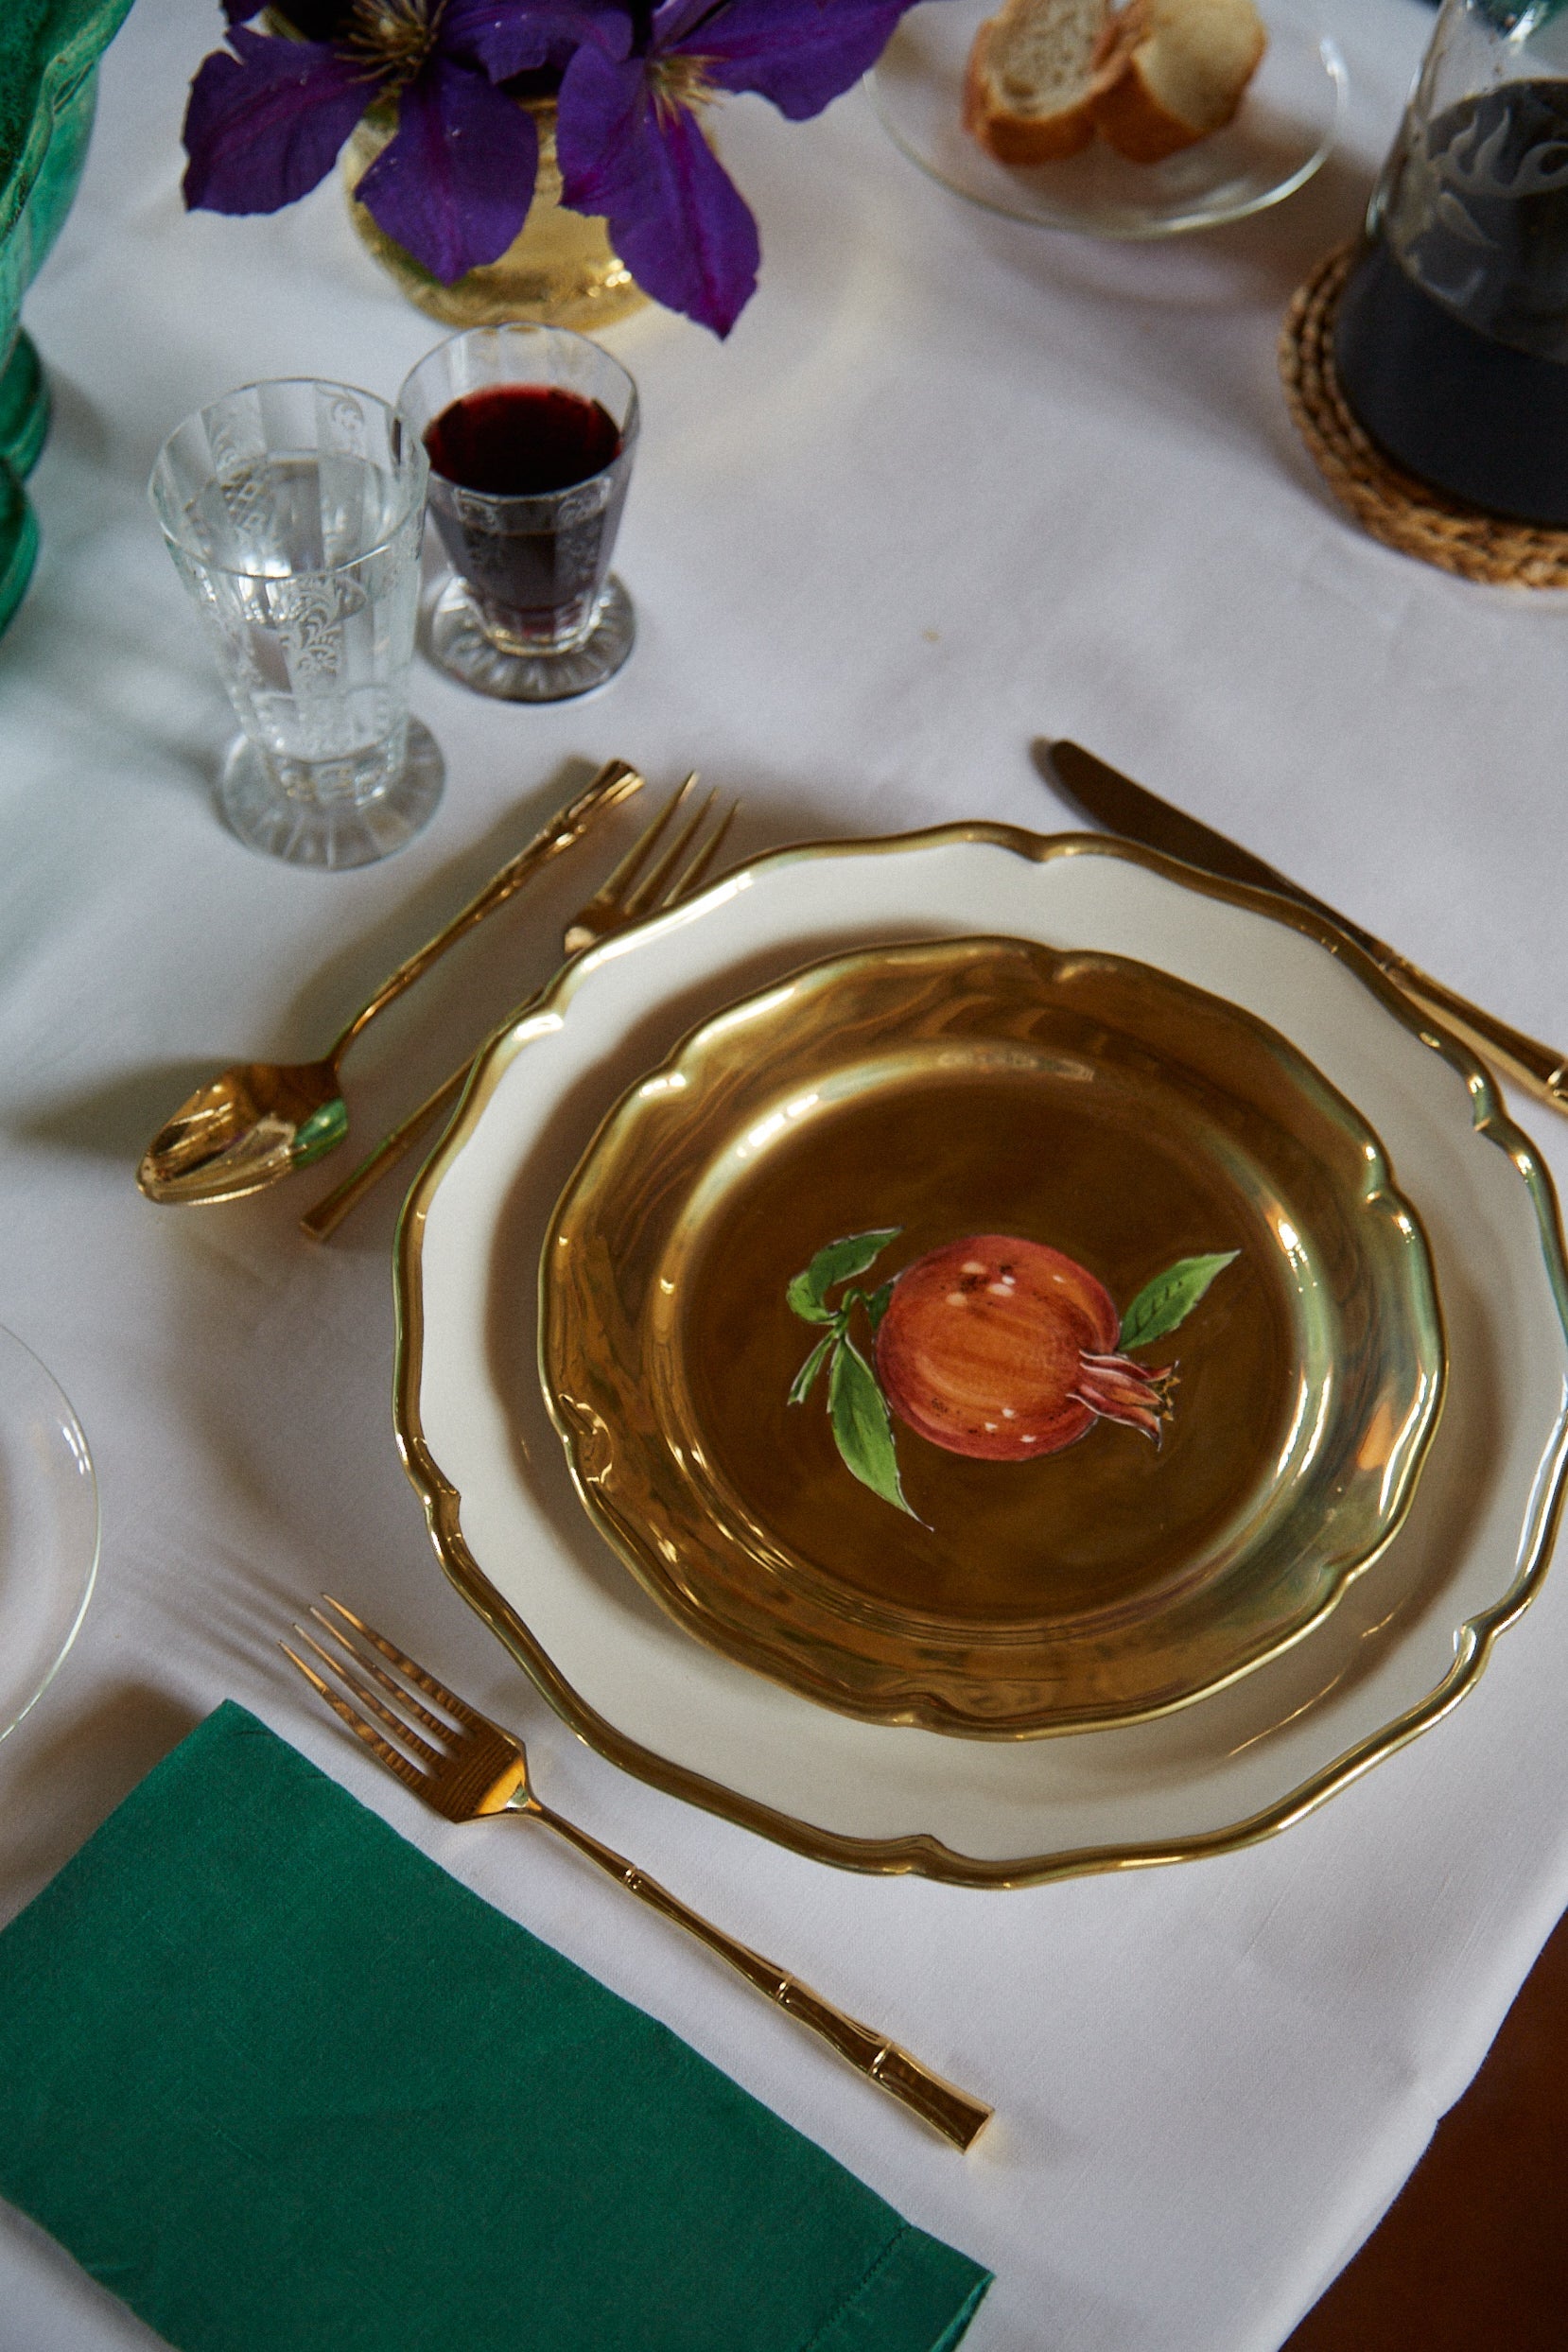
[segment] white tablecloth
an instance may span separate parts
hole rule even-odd
[[[1271,2352],[1371,2227],[1471,2075],[1568,1893],[1568,1576],[1561,1570],[1454,1716],[1282,1838],[1230,1858],[998,1895],[835,1874],[642,1787],[572,1741],[440,1577],[390,1437],[390,1198],[322,1253],[293,1229],[307,1184],[218,1212],[156,1211],[131,1182],[140,1144],[196,1078],[238,1053],[315,1054],[344,1012],[601,757],[622,752],[664,783],[693,764],[746,795],[741,845],[984,815],[1046,828],[1069,820],[1030,767],[1031,737],[1071,733],[1242,838],[1478,999],[1544,1037],[1568,1037],[1560,938],[1562,602],[1455,583],[1361,538],[1326,499],[1292,434],[1274,372],[1279,314],[1309,262],[1352,228],[1432,18],[1409,0],[1320,0],[1353,75],[1347,149],[1278,213],[1163,249],[1105,249],[988,218],[925,181],[891,148],[860,92],[800,129],[749,100],[724,108],[720,136],[764,230],[763,287],[728,345],[651,310],[610,338],[641,382],[647,421],[620,554],[641,623],[633,664],[597,701],[534,713],[482,702],[421,668],[414,701],[444,745],[450,784],[436,823],[405,856],[349,878],[295,873],[235,845],[209,797],[229,713],[141,493],[159,439],[192,407],[250,377],[317,372],[391,393],[437,330],[398,300],[354,240],[335,184],[270,220],[183,216],[178,190],[183,86],[219,22],[199,0],[143,0],[105,62],[100,120],[82,195],[26,309],[56,377],[56,428],[34,482],[45,551],[0,659],[0,1315],[57,1370],[91,1434],[105,1505],[101,1583],[73,1657],[0,1755],[0,1916],[28,1898],[182,1730],[228,1694],[251,1707],[485,1896],[667,2021],[915,2219],[996,2269],[974,2352]],[[443,1828],[356,1752],[275,1650],[284,1623],[323,1584],[358,1602],[462,1689],[528,1730],[545,1793],[696,1903],[1000,2106],[990,2137],[964,2162],[569,1855],[514,1827]],[[504,918],[466,967],[363,1065],[354,1112],[361,1135],[554,961],[541,912]],[[153,2339],[34,2228],[0,2210],[0,2346],[25,2352],[126,2352]],[[1568,1170],[1568,1130],[1520,1106],[1550,1159]]]

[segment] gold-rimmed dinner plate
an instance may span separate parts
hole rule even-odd
[[[1426,1244],[1370,1127],[1277,1032],[1223,1000],[1134,960],[984,937],[867,950],[820,963],[708,1020],[622,1098],[574,1176],[547,1231],[540,1271],[540,1361],[546,1399],[588,1512],[645,1589],[696,1637],[810,1699],[869,1721],[1007,1738],[1126,1722],[1192,1702],[1303,1636],[1388,1542],[1405,1511],[1441,1400],[1444,1347]]]
[[[754,861],[685,907],[578,959],[543,1002],[492,1041],[453,1126],[412,1190],[397,1244],[396,1434],[444,1569],[574,1734],[643,1780],[820,1860],[992,1888],[1228,1852],[1285,1827],[1439,1720],[1476,1682],[1501,1631],[1519,1617],[1545,1573],[1568,1466],[1568,1271],[1550,1178],[1474,1058],[1410,1006],[1321,919],[1102,835],[1052,836],[978,823],[891,839],[805,845]],[[1129,1724],[1053,1739],[977,1740],[865,1722],[817,1704],[692,1639],[631,1577],[584,1513],[541,1396],[536,1355],[538,1255],[558,1198],[607,1112],[632,1084],[712,1014],[828,955],[868,946],[988,932],[1137,960],[1233,1002],[1288,1038],[1379,1134],[1428,1238],[1449,1356],[1444,1405],[1405,1520],[1379,1560],[1303,1638],[1194,1704]]]

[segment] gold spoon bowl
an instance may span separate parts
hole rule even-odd
[[[157,1202],[195,1204],[235,1199],[261,1189],[324,1156],[347,1135],[348,1114],[340,1088],[336,1056],[297,1065],[258,1062],[233,1066],[194,1091],[152,1139],[139,1165],[136,1178],[143,1193]]]

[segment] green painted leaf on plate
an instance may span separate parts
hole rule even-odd
[[[834,1311],[825,1304],[828,1289],[866,1270],[888,1244],[897,1238],[901,1228],[882,1228],[842,1238],[818,1250],[808,1267],[788,1284],[787,1301],[795,1314],[810,1322],[826,1323],[834,1319]]]
[[[834,1344],[837,1333],[830,1329],[813,1348],[797,1374],[789,1393],[788,1402],[793,1405],[805,1401],[828,1352]]]
[[[1119,1347],[1124,1350],[1140,1348],[1175,1331],[1203,1297],[1217,1275],[1238,1256],[1238,1251],[1193,1256],[1181,1260],[1145,1285],[1127,1310],[1121,1326]]]
[[[846,1467],[862,1483],[885,1500],[914,1517],[902,1490],[888,1408],[870,1368],[852,1341],[842,1339],[835,1353],[829,1380],[828,1407],[834,1437]]]

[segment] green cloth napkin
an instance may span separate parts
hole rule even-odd
[[[242,1709],[226,1702],[149,1775],[0,1939],[0,2187],[182,2352],[378,2352],[399,2343],[493,2352],[929,2352],[957,2343],[990,2281],[983,2268],[922,2232],[665,2029],[470,1893]]]

